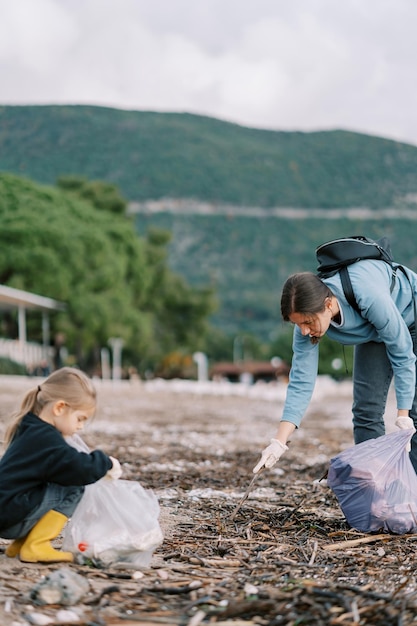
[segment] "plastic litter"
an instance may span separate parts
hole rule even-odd
[[[64,530],[63,549],[83,558],[78,560],[94,559],[105,565],[118,562],[124,562],[143,567],[149,566],[154,549],[164,540],[159,523],[159,505],[155,494],[150,490],[145,490],[137,481],[119,480],[111,480],[104,478],[99,481],[86,487],[85,492],[72,517]]]
[[[77,604],[90,591],[90,585],[87,579],[66,566],[52,572],[40,581],[30,592],[30,598],[37,604],[43,605],[50,604],[73,605]]]
[[[329,486],[335,494],[348,523],[351,527],[363,532],[376,532],[385,531],[399,535],[417,532],[417,477],[406,448],[416,430],[408,429],[394,432],[356,445],[345,450],[340,454],[331,459],[327,481]]]
[[[160,510],[158,500],[152,490],[145,490],[138,481],[112,480],[105,477],[95,483],[86,486],[84,494],[73,515],[64,530],[63,543],[63,550],[72,552],[75,556],[75,560],[82,563],[91,560],[104,565],[120,562],[129,563],[136,567],[147,567],[150,563],[154,549],[163,542],[163,534],[158,521]],[[90,452],[89,448],[79,434],[66,438],[67,442],[81,452]]]

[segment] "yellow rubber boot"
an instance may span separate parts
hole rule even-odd
[[[26,537],[27,536],[15,539],[12,543],[8,545],[5,551],[6,556],[10,558],[13,558],[18,556],[20,552],[21,547],[25,541]]]
[[[32,529],[27,536],[20,548],[20,561],[33,563],[38,562],[73,562],[73,554],[70,552],[64,552],[54,549],[50,542],[58,536],[67,522],[67,517],[61,513],[51,510],[42,517]]]

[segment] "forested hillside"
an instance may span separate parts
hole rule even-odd
[[[144,235],[151,226],[166,229],[173,233],[169,247],[169,263],[174,270],[187,277],[192,285],[210,284],[216,289],[221,306],[214,318],[215,324],[229,333],[252,333],[265,341],[272,341],[282,330],[279,311],[280,290],[288,275],[297,271],[316,271],[315,248],[324,241],[338,237],[363,234],[376,238],[385,235],[389,236],[395,258],[417,270],[417,221],[403,218],[392,219],[375,215],[375,219],[349,218],[328,219],[316,218],[301,219],[267,218],[219,215],[189,215],[169,213],[157,213],[153,214],[137,213],[135,217],[138,231]]]
[[[129,111],[87,106],[2,106],[0,110],[0,170],[22,175],[43,183],[53,184],[60,175],[80,175],[90,179],[100,179],[117,185],[129,201],[163,198],[189,198],[247,206],[272,207],[369,207],[378,209],[387,206],[393,206],[417,193],[417,147],[389,140],[341,130],[307,133],[258,130],[195,115]]]

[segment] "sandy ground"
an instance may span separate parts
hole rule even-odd
[[[89,593],[74,606],[41,605],[33,601],[33,587],[63,565],[24,564],[3,554],[8,542],[0,540],[0,623],[16,626],[29,624],[131,624],[160,622],[195,626],[206,621],[250,621],[262,624],[371,624],[407,624],[406,604],[385,619],[355,621],[358,599],[350,600],[349,608],[320,604],[316,618],[311,618],[312,604],[299,607],[300,589],[315,580],[320,589],[348,581],[351,586],[366,585],[377,595],[388,590],[383,571],[377,574],[376,563],[390,568],[390,595],[398,598],[398,588],[415,593],[414,583],[397,567],[393,576],[392,554],[377,545],[348,552],[349,565],[320,548],[342,532],[344,540],[353,537],[332,493],[316,484],[326,470],[330,458],[351,444],[351,382],[337,383],[325,377],[318,382],[311,406],[280,465],[261,475],[232,525],[229,518],[249,483],[260,452],[274,434],[286,390],[285,383],[252,386],[176,381],[96,382],[99,399],[98,414],[82,436],[90,447],[99,447],[120,460],[124,470],[123,478],[138,481],[157,496],[160,507],[160,522],[165,541],[155,550],[150,565],[135,575],[130,566],[123,576],[120,568],[73,564],[69,567],[88,581]],[[0,428],[18,405],[25,391],[39,383],[37,378],[1,377],[0,382]],[[266,602],[276,601],[280,593],[286,608],[273,618]],[[387,429],[392,431],[395,401],[391,393],[387,411]],[[233,602],[248,603],[248,595],[258,603],[255,611],[245,606],[230,612]],[[410,558],[410,545],[395,543],[399,555],[403,549]],[[366,551],[373,564],[366,569],[362,558]],[[368,596],[360,599],[371,616]],[[264,552],[261,577],[259,568],[261,547]],[[289,588],[289,579],[299,580],[298,586]],[[272,562],[266,555],[274,548]],[[349,613],[348,622],[339,619]]]

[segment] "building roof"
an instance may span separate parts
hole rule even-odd
[[[9,310],[21,306],[27,310],[62,311],[66,308],[65,304],[50,298],[42,296],[29,292],[2,285],[0,285],[0,310]]]

